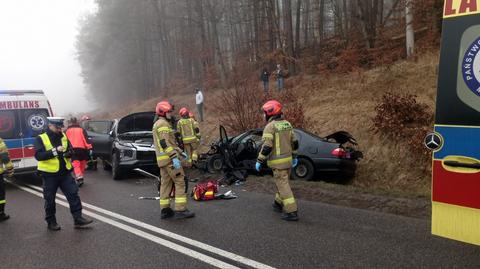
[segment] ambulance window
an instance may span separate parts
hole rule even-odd
[[[42,133],[46,131],[48,124],[47,125],[48,109],[33,109],[31,110],[20,110],[21,126],[22,128],[23,138],[28,138],[35,137]]]
[[[3,139],[14,139],[19,138],[19,132],[15,111],[0,111],[0,137]]]

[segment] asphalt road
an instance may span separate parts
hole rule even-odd
[[[197,218],[186,220],[160,220],[159,201],[139,200],[138,196],[155,196],[152,179],[133,177],[120,181],[113,181],[107,171],[97,171],[88,173],[85,186],[80,189],[85,214],[95,219],[94,225],[89,230],[75,230],[68,208],[57,204],[57,219],[62,228],[60,232],[49,232],[43,220],[43,200],[38,190],[39,183],[31,178],[16,179],[16,185],[9,184],[7,191],[7,211],[13,217],[0,225],[0,268],[230,268],[439,268],[480,268],[480,248],[430,235],[430,221],[299,200],[301,220],[297,223],[288,223],[279,219],[279,214],[271,210],[272,196],[243,191],[242,187],[225,188],[221,191],[232,189],[240,196],[234,200],[223,200],[203,202],[189,201],[189,208],[197,214]],[[66,204],[60,197],[57,202]]]

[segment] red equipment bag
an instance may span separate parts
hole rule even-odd
[[[205,182],[201,182],[194,186],[193,190],[192,191],[192,197],[197,201],[203,201],[214,200],[215,196],[218,191],[218,182],[213,180],[210,180]]]

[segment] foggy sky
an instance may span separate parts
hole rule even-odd
[[[75,42],[79,27],[79,17],[95,10],[94,0],[0,0],[0,90],[33,89],[40,89],[44,90],[52,105],[54,113],[58,115],[64,115],[68,113],[89,111],[96,108],[85,99],[86,90],[80,75],[80,67],[75,57]]]

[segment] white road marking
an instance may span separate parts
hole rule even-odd
[[[185,247],[145,232],[140,230],[121,223],[117,221],[110,219],[87,210],[83,210],[83,214],[91,217],[108,224],[143,238],[151,241],[185,255],[189,256],[193,258],[211,265],[218,268],[240,269],[239,267],[226,263],[222,261]],[[17,187],[23,190],[39,197],[43,198],[42,194],[28,188],[20,186],[16,184],[12,183]],[[69,209],[69,204],[63,201],[56,201],[56,203]]]
[[[114,212],[112,212],[84,202],[82,202],[83,207],[87,208],[120,220],[125,222],[159,234],[206,251],[223,257],[231,260],[248,266],[253,268],[262,269],[274,269],[274,267],[261,263],[245,257],[241,256],[207,244],[189,238],[157,227],[134,219],[125,216]],[[25,184],[29,187],[39,191],[43,193],[43,189],[39,187],[27,184]],[[63,195],[57,194],[57,197],[66,200],[66,197]],[[22,189],[24,188],[15,184],[13,184]]]

